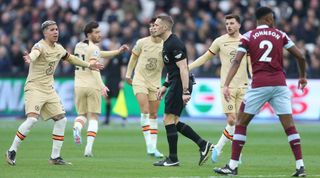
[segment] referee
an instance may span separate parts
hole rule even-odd
[[[214,145],[207,141],[203,140],[191,127],[184,123],[179,121],[179,118],[184,107],[191,98],[192,81],[189,82],[189,75],[186,56],[186,48],[182,41],[174,34],[172,34],[172,28],[174,23],[171,17],[166,15],[157,16],[155,23],[155,35],[164,40],[163,49],[163,60],[168,73],[167,76],[166,81],[158,92],[158,99],[161,99],[168,87],[169,90],[165,98],[165,106],[164,123],[166,130],[167,138],[169,146],[169,157],[153,164],[155,166],[179,166],[179,162],[177,152],[178,132],[195,142],[200,147],[200,159],[199,164],[200,166],[207,160],[209,153],[212,149]]]

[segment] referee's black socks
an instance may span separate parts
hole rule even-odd
[[[181,133],[181,134],[190,139],[194,142],[201,148],[202,148],[206,145],[206,141],[203,140],[190,126],[184,123],[179,121],[176,125],[177,131]]]
[[[176,162],[178,161],[177,154],[177,145],[178,139],[177,128],[175,124],[165,125],[167,135],[167,139],[169,144],[169,158],[172,160],[170,161]]]

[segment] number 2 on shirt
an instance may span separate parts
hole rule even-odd
[[[266,50],[260,58],[259,61],[264,62],[271,62],[272,58],[267,56],[270,54],[270,53],[273,47],[273,45],[270,41],[266,40],[264,40],[260,42],[259,47],[260,49],[264,49],[266,45],[267,47],[267,49]]]

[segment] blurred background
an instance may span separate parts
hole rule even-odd
[[[242,21],[241,34],[255,27],[254,11],[259,6],[269,6],[276,12],[276,27],[287,33],[305,56],[307,60],[307,74],[309,81],[307,89],[303,92],[297,90],[298,69],[294,58],[284,52],[284,66],[288,79],[288,85],[292,93],[293,110],[297,119],[320,120],[320,97],[316,91],[320,91],[320,29],[319,25],[320,15],[319,0],[222,0],[92,0],[0,0],[0,112],[0,117],[24,117],[23,85],[29,68],[24,62],[22,56],[23,51],[31,49],[34,44],[42,38],[39,24],[48,19],[55,20],[58,24],[60,32],[59,42],[72,54],[76,43],[84,39],[82,29],[87,22],[94,20],[99,22],[103,37],[100,46],[102,50],[111,50],[116,49],[122,44],[127,44],[132,48],[138,38],[148,36],[148,23],[151,18],[161,13],[166,13],[172,16],[175,22],[174,31],[186,44],[189,62],[191,62],[206,51],[216,37],[226,33],[224,22],[224,15],[232,13],[240,15]],[[197,78],[197,84],[191,101],[184,114],[188,116],[212,118],[225,118],[221,112],[219,79],[220,69],[220,61],[218,55],[210,61],[193,72]],[[69,115],[75,115],[74,105],[73,86],[74,67],[67,63],[61,62],[56,71],[56,88]],[[139,115],[140,112],[130,86],[124,84],[125,97],[129,116]],[[125,68],[131,53],[129,51],[111,61],[112,65],[120,65],[120,68]],[[275,117],[272,110],[267,104],[259,116],[267,119]],[[112,73],[119,74],[108,65],[102,73],[105,79],[112,77]],[[163,113],[163,102],[158,113]]]

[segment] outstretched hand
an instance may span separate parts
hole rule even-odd
[[[129,50],[129,46],[125,44],[126,45],[123,45],[118,49],[119,53],[122,53]]]
[[[100,70],[104,68],[104,65],[100,63],[98,62],[100,61],[93,61],[95,62],[90,62],[90,64],[89,68],[92,70]]]
[[[24,58],[25,63],[30,64],[31,60],[30,56],[29,55],[28,51],[24,51],[23,56],[23,60]]]

